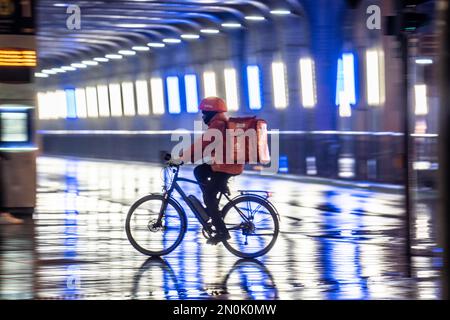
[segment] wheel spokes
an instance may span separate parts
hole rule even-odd
[[[262,251],[270,245],[277,233],[277,226],[275,222],[276,217],[265,204],[255,200],[245,200],[235,204],[227,213],[225,217],[225,222],[232,238],[226,242],[235,251],[251,255],[256,254]]]
[[[158,226],[155,226],[160,215],[160,210],[162,206],[162,200],[158,199],[154,199],[143,203],[134,210],[133,215],[130,220],[130,232],[133,239],[138,246],[143,249],[150,252],[162,252],[176,244],[180,236],[182,225],[182,221],[179,213],[169,202]]]

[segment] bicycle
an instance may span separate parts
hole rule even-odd
[[[187,230],[187,216],[185,211],[178,201],[173,197],[173,192],[177,191],[181,198],[189,207],[202,226],[202,234],[207,240],[214,235],[215,231],[206,210],[197,198],[193,195],[187,195],[177,182],[181,181],[199,185],[197,181],[179,177],[180,167],[184,164],[168,161],[164,169],[165,177],[170,177],[164,182],[163,193],[152,193],[139,199],[131,206],[127,215],[125,228],[128,240],[138,252],[151,256],[160,256],[169,254],[181,243]],[[276,209],[269,200],[270,192],[257,190],[238,190],[239,196],[231,198],[228,190],[220,190],[218,199],[219,203],[223,196],[228,200],[221,211],[225,224],[231,236],[229,240],[222,241],[225,247],[236,256],[243,258],[254,258],[266,254],[274,245],[279,233],[279,215]]]

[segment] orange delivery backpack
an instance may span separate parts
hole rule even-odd
[[[270,161],[270,156],[268,142],[268,134],[267,123],[265,120],[256,118],[256,116],[251,117],[230,117],[227,123],[227,139],[232,138],[230,145],[233,149],[231,150],[233,157],[235,163],[268,164]]]

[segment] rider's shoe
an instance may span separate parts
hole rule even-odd
[[[23,224],[24,222],[24,220],[20,219],[15,217],[9,213],[5,212],[0,212],[0,225],[12,225]]]
[[[207,244],[216,245],[221,242],[227,240],[229,240],[231,237],[229,233],[219,233],[214,236],[210,238],[207,240]]]

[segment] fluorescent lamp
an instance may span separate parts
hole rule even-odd
[[[38,99],[38,103],[39,119],[45,120],[54,118],[54,112],[52,109],[53,104],[54,106],[54,101],[52,101],[52,96],[49,92],[45,93],[46,92],[41,92],[37,94]]]
[[[77,88],[75,89],[76,107],[76,113],[78,118],[85,118],[88,116],[87,115],[86,94],[84,89],[82,88]]]
[[[98,116],[98,104],[96,87],[86,87],[86,91],[87,109],[87,113],[88,117],[97,118]]]
[[[57,95],[55,91],[50,91],[46,93],[47,99],[47,103],[48,119],[58,119],[59,115],[58,105],[58,99]]]
[[[260,67],[252,65],[254,66],[247,66],[247,76],[248,88],[249,104],[249,108],[253,110],[258,110],[262,107],[261,103],[260,80],[260,75],[259,68]]]
[[[39,92],[37,93],[38,111],[38,116],[40,120],[44,120],[48,119],[48,115],[47,108],[48,104],[47,100],[47,94],[43,92]]]
[[[314,107],[316,103],[315,80],[314,63],[312,59],[308,58],[301,58],[300,61],[301,90],[302,99],[302,103],[305,108],[310,108]]]
[[[122,55],[116,54],[107,54],[106,56],[105,54],[105,58],[119,60],[117,59],[122,59],[123,57]]]
[[[151,92],[153,112],[153,114],[158,114],[156,115],[164,114],[165,108],[164,104],[164,100],[163,83],[161,78],[152,78],[150,82]]]
[[[55,113],[57,116],[57,118],[63,118],[63,119],[67,117],[67,103],[65,91],[61,90],[56,90],[54,94],[55,104]]]
[[[99,115],[102,117],[109,117],[110,115],[109,98],[107,85],[98,85],[97,87],[98,99],[99,111]]]
[[[66,107],[65,96],[62,91],[60,92],[56,91],[55,91],[50,93],[51,99],[51,118],[53,119],[57,119],[61,118],[61,115],[65,113]],[[60,110],[61,106],[63,106],[64,110]]]
[[[416,64],[424,64],[422,65],[432,64],[433,62],[433,60],[429,58],[416,58],[415,61]]]
[[[250,15],[252,16],[245,16],[246,21],[247,20],[254,21],[261,21],[266,19],[262,16]]]
[[[122,85],[122,96],[123,100],[122,100],[124,111],[124,115],[127,116],[134,116],[135,114],[135,104],[134,91],[134,87],[132,82],[123,82]]]
[[[385,67],[384,52],[381,48],[379,51],[379,63],[380,83],[380,103],[382,106],[385,102]]]
[[[285,109],[288,103],[287,99],[286,82],[286,72],[284,63],[280,62],[272,62],[272,70],[273,90],[274,104],[275,108],[280,109]]]
[[[146,28],[150,25],[146,24],[132,23],[124,23],[120,24],[117,24],[117,27],[126,28]]]
[[[180,43],[181,41],[180,39],[172,38],[166,38],[162,40],[165,43],[173,44]]]
[[[226,98],[227,106],[229,111],[237,111],[239,107],[238,104],[239,104],[238,100],[237,79],[236,70],[233,68],[226,68],[224,71],[225,88],[226,94]]]
[[[132,50],[120,50],[119,49],[118,54],[127,56],[131,56],[136,54],[136,52]]]
[[[66,71],[61,68],[52,68],[51,70],[57,73],[65,73]]]
[[[89,65],[94,66],[99,64],[97,63],[99,62],[90,60],[86,60],[81,62],[86,65]]]
[[[210,34],[218,34],[220,31],[217,29],[201,29],[200,31],[201,33]]]
[[[354,55],[351,53],[346,53],[342,55],[343,74],[344,80],[344,90],[346,93],[347,102],[350,104],[356,104],[355,86],[355,82],[354,59]]]
[[[165,47],[165,44],[163,43],[153,42],[149,42],[151,43],[147,43],[147,46],[151,47],[160,48]]]
[[[381,82],[380,75],[380,63],[379,54],[377,50],[366,50],[366,73],[367,95],[367,99],[368,105],[372,105],[372,106],[381,104],[381,95],[380,80]]]
[[[196,75],[192,74],[187,74],[184,76],[185,88],[186,102],[187,112],[190,113],[197,113],[198,111],[198,94],[197,79]]]
[[[207,71],[203,73],[204,97],[206,97],[217,96],[216,79],[216,77],[215,72],[211,71]]]
[[[45,78],[49,77],[49,75],[44,73],[34,73],[34,76],[37,78]]]
[[[243,26],[239,23],[235,22],[225,22],[227,23],[222,23],[221,26],[227,28],[239,28]]]
[[[113,84],[109,84],[109,92],[111,108],[111,116],[117,117],[123,115],[122,108],[122,104],[121,89],[120,85],[116,83],[111,83]]]
[[[85,64],[81,63],[72,63],[71,66],[75,68],[87,68],[87,66]]]
[[[62,66],[61,69],[67,71],[75,71],[76,69],[76,68],[69,66]]]
[[[291,14],[291,11],[283,9],[278,9],[274,10],[271,10],[270,13],[274,15],[287,15]]]
[[[186,39],[198,39],[201,37],[197,34],[183,34],[182,33],[181,38]]]
[[[418,115],[426,115],[428,114],[427,93],[427,86],[424,84],[417,84],[419,85],[414,85],[415,101],[415,114]]]
[[[150,49],[149,47],[145,46],[134,46],[133,45],[132,50],[137,51],[149,51]]]
[[[149,101],[148,88],[148,84],[146,80],[137,80],[135,83],[136,87],[137,109],[138,115],[149,115]]]
[[[168,109],[169,113],[173,114],[177,114],[181,112],[180,94],[179,89],[179,82],[178,77],[174,76],[171,76],[166,78],[167,91],[168,97]]]
[[[51,119],[51,106],[50,108],[51,103],[50,98],[51,100],[50,94],[47,92],[41,92],[38,94],[39,118],[39,119],[48,120],[46,119]]]
[[[50,119],[54,118],[54,114],[52,106],[53,106],[54,102],[52,98],[54,97],[49,93],[51,92],[45,92],[47,93],[42,93],[42,114],[43,114],[45,119]]]
[[[57,72],[53,70],[49,69],[45,69],[41,71],[41,73],[48,74],[56,74]]]
[[[108,62],[109,60],[109,59],[101,57],[97,57],[93,59],[94,61],[101,62]]]

